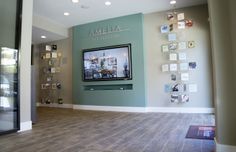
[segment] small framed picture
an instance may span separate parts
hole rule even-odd
[[[51,58],[51,54],[50,53],[46,53],[46,57],[44,58],[48,59]]]
[[[57,49],[57,45],[53,45],[51,46],[53,51],[56,51]]]
[[[173,51],[177,50],[178,44],[176,43],[170,43],[169,46],[169,50]]]
[[[53,65],[53,60],[49,60],[48,63],[50,66]]]
[[[169,31],[169,25],[162,25],[160,29],[161,31],[161,33],[168,33]]]
[[[193,20],[188,19],[184,21],[186,22],[185,23],[187,27],[192,27],[193,25]]]
[[[187,42],[182,41],[184,42],[179,42],[178,44],[178,48],[179,50],[183,50],[187,49]]]
[[[174,20],[174,14],[172,13],[168,13],[167,16],[167,20],[170,20],[168,21],[173,20]]]
[[[171,74],[171,81],[176,81],[177,79],[177,75],[175,74]]]
[[[185,18],[185,14],[184,13],[181,13],[177,14],[177,17],[178,21],[184,20]]]
[[[45,48],[46,51],[51,51],[52,49],[51,45],[46,45]]]
[[[196,69],[197,67],[197,63],[195,62],[189,62],[189,69],[192,70]]]
[[[188,71],[189,70],[189,66],[188,63],[184,62],[186,63],[181,63],[179,64],[180,70],[181,71]]]
[[[187,60],[187,54],[184,52],[180,52],[178,55],[180,61]]]
[[[46,88],[46,89],[50,89],[51,85],[52,84],[47,83],[45,84],[44,84]]]
[[[178,24],[178,29],[185,29],[185,21],[179,21]]]
[[[172,71],[177,71],[178,69],[177,64],[170,64],[169,66],[169,70]]]
[[[175,33],[172,33],[168,34],[168,41],[176,41],[177,37]]]
[[[188,44],[188,48],[194,48],[195,46],[195,42],[193,41],[189,41]]]
[[[46,78],[47,82],[51,82],[52,81],[52,77],[48,77]]]
[[[52,85],[52,89],[57,89],[57,87],[56,83],[53,83]]]
[[[162,45],[162,52],[169,52],[169,46],[167,45]]]
[[[169,60],[172,61],[177,61],[177,54],[175,53],[170,53],[169,56]]]
[[[52,52],[51,55],[52,58],[57,58],[57,53],[56,52]]]
[[[162,72],[168,72],[169,70],[169,65],[168,64],[164,64],[163,66],[162,64]]]
[[[50,69],[51,73],[56,73],[56,69],[57,68],[53,67]]]
[[[41,84],[41,89],[46,89],[46,85],[45,84]]]

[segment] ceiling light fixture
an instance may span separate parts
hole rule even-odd
[[[170,3],[172,5],[176,4],[176,0],[171,0]]]
[[[46,39],[46,36],[42,35],[41,37],[42,39]]]
[[[110,1],[106,1],[105,4],[106,6],[110,6],[111,4],[111,2]]]
[[[79,3],[79,0],[72,0],[73,3]]]
[[[71,14],[67,12],[64,12],[64,13],[65,16],[69,16]]]

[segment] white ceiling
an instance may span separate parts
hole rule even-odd
[[[112,18],[131,14],[140,13],[147,13],[159,11],[169,10],[174,7],[169,4],[170,0],[110,0],[112,4],[111,6],[105,6],[104,3],[107,0],[80,0],[79,4],[74,4],[69,0],[34,0],[34,15],[38,15],[52,20],[66,27],[70,27],[81,24]],[[190,6],[202,4],[207,3],[207,0],[177,0],[176,8],[180,8]],[[63,13],[65,12],[69,12],[71,16],[64,16]],[[82,8],[87,7],[89,8]]]
[[[50,42],[58,40],[65,39],[66,37],[52,32],[33,26],[32,29],[32,44],[39,44],[43,43]],[[46,36],[46,39],[42,39],[41,37],[42,35]]]

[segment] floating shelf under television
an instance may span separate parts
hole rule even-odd
[[[85,91],[89,91],[104,90],[133,90],[133,84],[114,84],[110,85],[84,85],[83,88]]]

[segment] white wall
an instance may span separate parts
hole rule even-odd
[[[145,46],[146,55],[147,71],[147,107],[190,107],[209,108],[213,107],[212,74],[212,66],[211,55],[210,38],[209,29],[208,14],[208,10],[206,5],[202,5],[200,6],[180,9],[176,11],[180,13],[185,13],[185,18],[193,19],[194,23],[193,27],[188,29],[182,30],[175,30],[179,41],[183,41],[194,40],[196,44],[195,48],[186,51],[188,61],[197,61],[197,69],[193,71],[189,71],[190,77],[189,83],[196,83],[198,86],[198,93],[190,93],[190,102],[182,104],[175,104],[170,102],[170,94],[164,92],[164,85],[170,83],[171,83],[170,77],[171,73],[165,73],[161,72],[161,64],[169,63],[167,54],[162,53],[161,49],[161,45],[168,43],[167,35],[161,34],[160,30],[160,26],[169,23],[167,19],[167,12],[153,13],[144,15],[144,24]]]
[[[23,1],[22,24],[20,50],[20,91],[19,89],[20,95],[20,115],[21,131],[30,129],[32,128],[31,123],[31,72],[31,46],[32,20],[33,4],[33,0],[23,0]]]

